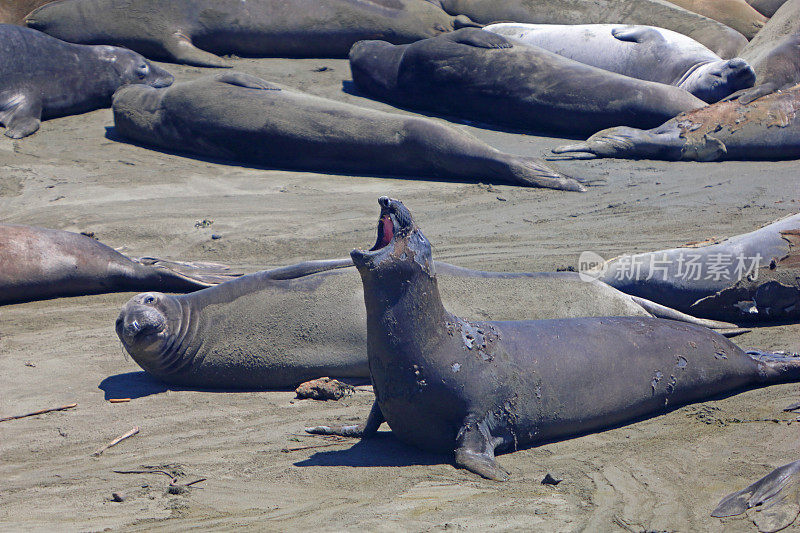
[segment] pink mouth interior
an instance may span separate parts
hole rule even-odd
[[[377,250],[387,246],[391,241],[394,235],[393,224],[389,215],[385,215],[380,218],[378,231],[379,235],[379,240],[374,249]]]

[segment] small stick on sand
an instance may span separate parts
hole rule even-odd
[[[113,398],[108,400],[111,403],[126,403],[131,401],[131,398]]]
[[[91,455],[97,457],[102,454],[106,450],[114,446],[120,442],[136,434],[141,430],[138,426],[132,429],[126,433],[116,438],[104,446],[100,448]]]
[[[309,449],[327,447],[333,446],[341,444],[352,443],[352,439],[335,436],[328,436],[330,437],[334,437],[334,439],[325,439],[332,441],[324,444],[309,445],[289,448],[283,448],[281,451],[285,453],[304,450]]]
[[[57,411],[65,410],[73,408],[77,406],[77,403],[70,404],[55,408],[50,408],[32,412],[26,414],[6,417],[0,418],[0,422],[3,422],[11,420],[19,419],[31,416]]]

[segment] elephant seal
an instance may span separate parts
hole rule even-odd
[[[140,366],[154,377],[170,384],[203,388],[254,389],[294,387],[299,383],[324,376],[340,377],[368,377],[366,319],[360,278],[349,258],[345,260],[312,261],[253,274],[189,295],[174,296],[151,292],[135,296],[122,308],[116,323],[116,331],[125,349]],[[699,320],[644,300],[626,295],[601,282],[584,283],[575,272],[543,273],[505,273],[477,271],[437,262],[440,284],[446,302],[460,314],[478,319],[520,316],[530,318],[592,316],[650,316],[654,314],[726,329],[730,324]]]
[[[0,24],[0,121],[6,128],[5,135],[15,139],[30,135],[39,129],[41,119],[81,113],[110,105],[111,97],[116,89],[125,84],[144,84],[155,87],[164,87],[172,84],[173,78],[171,74],[146,60],[136,52],[109,46],[85,46],[66,43],[37,31],[12,25]]]
[[[564,154],[560,159],[589,159],[597,157],[613,157],[617,158],[710,161],[733,160],[769,160],[796,159],[800,157],[800,84],[788,90],[772,93],[745,105],[739,99],[715,103],[705,108],[682,114],[656,128],[645,130],[623,127],[612,128],[597,132],[584,142],[561,146],[551,150],[556,154]]]
[[[642,297],[696,316],[726,320],[743,321],[800,319],[800,213],[784,218],[750,233],[739,235],[720,241],[641,254],[627,255],[612,259],[586,273],[626,293]]]
[[[439,5],[450,14],[462,14],[479,23],[486,24],[504,21],[539,24],[621,24],[646,25],[664,28],[690,37],[706,46],[724,59],[734,58],[747,43],[747,39],[737,31],[719,22],[682,8],[665,0],[452,0],[429,0]]]
[[[7,24],[11,24],[25,26],[25,16],[35,9],[45,4],[55,1],[56,0],[0,0],[0,23]]]
[[[750,40],[763,28],[767,18],[755,9],[744,0],[669,0],[669,2],[692,12],[708,17],[736,30]]]
[[[567,177],[536,159],[502,153],[466,133],[426,119],[375,111],[310,95],[270,83],[250,75],[231,72],[212,77],[177,84],[165,90],[126,87],[115,93],[113,105],[115,128],[123,136],[142,143],[168,149],[281,168],[362,174],[487,180],[508,182],[520,185],[579,191],[585,190],[577,180]]]
[[[752,63],[756,76],[756,85],[751,89],[741,91],[731,96],[746,104],[760,97],[778,90],[785,89],[800,83],[800,0],[790,0],[781,6],[764,28],[742,51],[742,56]]]
[[[399,43],[411,42],[474,24],[464,16],[453,17],[426,0],[102,0],[63,0],[39,8],[27,17],[27,25],[69,42],[125,46],[154,59],[205,67],[226,67],[231,65],[218,56],[225,54],[261,57],[345,57],[353,44],[361,39],[380,38]]]
[[[351,71],[356,86],[366,94],[397,104],[530,130],[535,128],[570,133],[591,132],[614,125],[656,125],[680,113],[705,106],[704,102],[680,88],[631,78],[583,64],[545,50],[517,44],[503,36],[472,28],[465,28],[452,33],[406,45],[397,46],[383,41],[361,41],[350,52]]]
[[[741,389],[800,379],[800,358],[760,352],[744,352],[729,340],[706,328],[674,321],[644,317],[603,317],[523,321],[469,321],[448,312],[442,304],[429,242],[400,201],[380,198],[382,227],[375,246],[368,251],[355,250],[350,254],[362,278],[366,306],[369,368],[376,399],[365,426],[307,428],[307,432],[371,437],[385,420],[399,440],[424,449],[441,452],[455,450],[455,464],[490,479],[505,480],[508,474],[495,462],[495,451],[516,449],[555,439],[562,439],[660,414],[671,408]]]
[[[767,17],[772,17],[775,13],[787,0],[747,0],[747,3],[760,13]]]
[[[800,514],[800,460],[785,465],[774,470],[764,477],[742,490],[726,496],[710,515],[719,518],[740,515],[751,509],[755,509],[752,518],[759,532],[771,533],[783,530],[793,523]]]
[[[187,263],[167,261],[153,258],[132,259],[89,237],[71,232],[20,225],[0,224],[0,305],[60,297],[117,292],[151,290],[186,292],[202,289],[239,276],[223,265],[211,263]]]
[[[703,45],[688,37],[669,30],[648,26],[632,26],[609,24],[557,25],[543,25],[508,23],[486,25],[485,30],[532,45],[589,65],[634,78],[676,86],[709,103],[715,102],[739,90],[751,87],[755,81],[755,75],[751,67],[741,58],[724,60]]]

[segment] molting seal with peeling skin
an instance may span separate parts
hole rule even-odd
[[[800,380],[800,358],[753,351],[746,353],[727,339],[703,327],[655,318],[608,317],[508,322],[471,322],[450,314],[441,303],[430,245],[401,202],[382,196],[378,238],[370,251],[355,250],[350,254],[362,278],[367,315],[369,367],[376,398],[366,425],[337,427],[321,426],[306,430],[312,433],[371,437],[385,420],[399,439],[427,450],[454,451],[456,464],[490,479],[505,480],[508,474],[495,462],[495,452],[595,431],[665,412],[674,406],[706,399],[721,393],[792,380]]]

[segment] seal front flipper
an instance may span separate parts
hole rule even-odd
[[[227,72],[216,76],[215,79],[220,82],[245,88],[281,91],[280,87],[255,76],[240,72]]]
[[[712,517],[720,518],[739,515],[754,507],[760,507],[757,514],[753,519],[761,532],[778,531],[787,527],[794,521],[800,512],[800,461],[795,461],[777,469],[746,488],[725,497],[711,514]]]
[[[0,120],[6,127],[5,136],[15,139],[19,139],[30,135],[39,129],[42,110],[42,103],[40,98],[36,98],[30,95],[22,94],[15,94],[9,98],[6,102],[2,103],[0,109]]]
[[[778,89],[773,83],[766,83],[765,84],[759,85],[755,87],[743,89],[736,92],[721,100],[722,101],[729,101],[736,100],[743,105],[747,105],[760,98],[776,92]]]
[[[338,426],[320,426],[305,428],[306,432],[311,434],[326,435],[334,435],[357,438],[369,438],[374,436],[380,426],[385,420],[384,416],[376,400],[373,404],[369,415],[364,425]]]
[[[492,436],[485,421],[477,422],[469,417],[459,432],[456,439],[457,445],[455,452],[455,466],[469,470],[485,478],[497,481],[507,481],[508,473],[497,464],[494,452],[497,446],[504,442],[502,438]]]
[[[494,49],[510,48],[514,45],[503,36],[479,29],[475,28],[464,28],[442,36],[442,37],[457,43],[481,48]]]
[[[228,64],[221,58],[211,53],[202,50],[196,47],[186,35],[176,32],[170,36],[169,40],[164,45],[165,51],[173,62],[202,67],[223,68],[231,68],[232,65]]]
[[[613,37],[621,41],[628,42],[634,42],[639,43],[647,41],[665,41],[664,36],[656,29],[652,27],[642,26],[632,26],[634,27],[622,28],[616,28],[612,29],[611,33]]]

